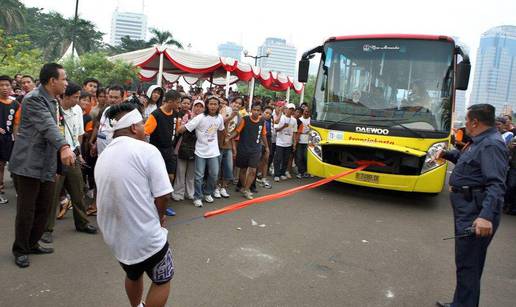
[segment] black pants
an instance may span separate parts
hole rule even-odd
[[[298,143],[296,147],[296,164],[298,169],[298,173],[301,174],[305,174],[307,171],[307,148],[308,144],[302,144]]]
[[[457,282],[453,302],[453,306],[464,307],[474,307],[479,305],[481,278],[485,262],[488,247],[497,229],[500,219],[500,215],[496,214],[492,222],[493,226],[493,236],[478,238],[474,236],[456,239],[455,245],[456,278]],[[465,228],[470,227],[479,214],[481,209],[481,204],[484,197],[483,192],[473,192],[473,201],[467,202],[461,193],[451,193],[450,196],[454,212],[455,234],[457,235],[463,233]]]
[[[288,165],[288,163],[290,156],[292,152],[292,146],[287,147],[277,146],[276,147],[274,158],[274,177],[279,177],[283,175],[285,175]]]
[[[44,182],[38,179],[17,175],[12,175],[17,185],[17,212],[15,222],[15,240],[12,249],[14,255],[17,256],[29,254],[31,248],[35,247],[44,232],[55,190],[55,183],[46,181]]]

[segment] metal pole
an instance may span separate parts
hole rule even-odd
[[[251,80],[249,100],[249,108],[248,106],[249,111],[251,111],[252,103],[253,103],[254,87],[255,83],[255,79],[254,76]]]
[[[287,90],[286,97],[286,103],[289,103],[290,97],[290,86]]]
[[[301,92],[300,102],[300,106],[304,101],[304,93],[305,87],[304,84]]]
[[[72,48],[72,53],[71,58],[73,62],[74,59],[75,42],[76,26],[77,28],[78,12],[79,0],[76,0],[75,14],[73,26],[72,35],[72,44],[71,42]]]
[[[162,86],[163,68],[163,52],[160,53],[160,58],[158,74],[157,79],[157,85],[161,87]]]
[[[225,95],[227,99],[228,98],[229,98],[230,79],[230,71],[227,71],[226,76]]]

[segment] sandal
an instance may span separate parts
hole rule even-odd
[[[90,208],[92,207],[88,208],[86,212],[87,216],[96,216],[97,214],[97,209],[95,208]]]

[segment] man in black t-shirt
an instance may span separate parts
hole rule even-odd
[[[250,190],[250,187],[254,180],[256,175],[256,171],[261,158],[262,150],[264,145],[266,155],[268,155],[269,148],[268,145],[266,128],[264,121],[261,117],[261,113],[262,109],[261,104],[257,103],[253,105],[250,116],[245,116],[235,130],[229,137],[229,140],[239,134],[240,137],[237,149],[236,162],[236,166],[240,168],[239,178],[243,185],[242,194],[248,199],[253,199],[253,195]]]

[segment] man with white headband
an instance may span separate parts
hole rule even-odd
[[[146,306],[164,306],[168,298],[171,280],[174,273],[173,259],[167,240],[168,231],[165,227],[165,212],[168,198],[173,190],[167,174],[165,163],[158,149],[145,141],[143,117],[133,104],[125,103],[110,107],[107,116],[114,131],[113,139],[100,156],[95,167],[95,176],[98,190],[97,199],[98,212],[97,219],[105,242],[110,247],[126,274],[125,287],[131,306],[142,306],[143,284],[143,272],[148,275],[152,283],[146,298]]]

